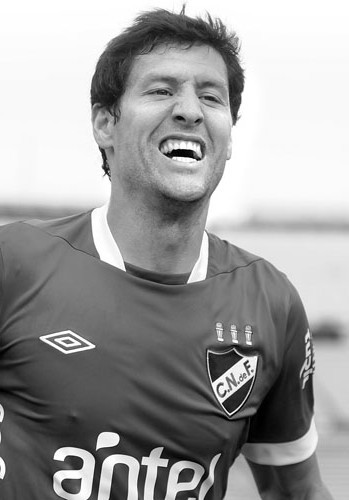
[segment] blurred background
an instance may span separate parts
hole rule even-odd
[[[345,0],[294,0],[290,2],[247,0],[187,0],[188,15],[204,14],[206,10],[225,21],[240,36],[242,61],[246,74],[246,86],[238,124],[233,131],[234,150],[221,184],[213,197],[209,219],[209,228],[230,241],[270,260],[288,275],[301,293],[313,330],[317,363],[316,391],[317,425],[320,434],[319,457],[324,478],[336,500],[347,499],[349,484],[349,395],[346,383],[349,348],[349,203],[348,184],[349,150],[349,29],[349,9]],[[131,21],[138,12],[153,7],[163,7],[179,11],[183,2],[160,0],[156,2],[130,0],[126,3],[108,0],[61,0],[57,2],[19,0],[0,6],[0,94],[2,98],[0,118],[0,224],[30,217],[50,218],[80,211],[105,203],[109,195],[109,182],[102,174],[100,155],[93,139],[90,123],[89,86],[96,62],[106,43]],[[258,499],[251,475],[240,458],[231,473],[227,499]]]

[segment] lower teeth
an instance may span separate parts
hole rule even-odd
[[[173,160],[186,163],[190,163],[195,161],[197,161],[192,158],[186,157],[172,157],[172,161]]]

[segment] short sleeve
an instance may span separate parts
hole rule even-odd
[[[251,419],[248,441],[242,449],[242,453],[253,462],[268,465],[286,465],[300,462],[310,457],[315,450],[317,443],[317,434],[313,418],[313,409],[314,405],[313,390],[314,354],[312,338],[303,305],[296,290],[291,285],[291,297],[286,326],[286,340],[281,372],[259,408],[256,415]]]

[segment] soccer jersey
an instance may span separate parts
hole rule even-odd
[[[127,272],[120,253],[107,225],[104,208],[92,212],[49,222],[35,221],[4,226],[0,231],[0,499],[57,500],[216,500],[224,497],[229,469],[241,451],[251,460],[261,464],[281,465],[299,462],[309,457],[316,448],[316,432],[313,422],[312,374],[313,370],[312,343],[307,321],[299,296],[286,277],[267,262],[212,235],[204,234],[200,256],[186,284],[167,284],[140,278]]]

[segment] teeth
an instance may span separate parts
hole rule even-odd
[[[170,153],[174,150],[180,149],[183,150],[189,150],[194,151],[199,158],[202,159],[202,152],[200,143],[192,141],[178,141],[169,139],[162,143],[160,149],[161,153],[165,154],[165,155]]]
[[[161,147],[160,151],[164,154],[170,153],[169,152],[169,148],[167,144],[168,143],[164,143]]]
[[[172,161],[173,160],[185,163],[191,163],[196,161],[191,158],[187,157],[178,157],[174,156],[173,158],[172,156]]]

